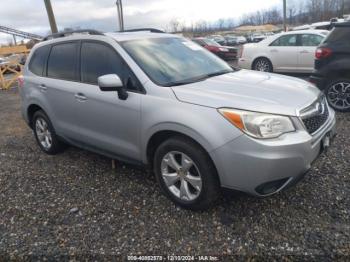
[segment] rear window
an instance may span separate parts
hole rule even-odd
[[[57,44],[52,47],[48,62],[47,76],[49,77],[66,80],[71,80],[76,81],[78,80],[77,73],[77,61],[78,47],[78,43],[74,43],[70,42],[70,43]]]
[[[29,70],[33,73],[39,76],[43,76],[45,67],[46,65],[48,55],[50,50],[50,46],[44,46],[39,48],[38,48],[33,55],[29,64]]]
[[[343,42],[350,43],[350,27],[335,27],[325,40],[324,43],[337,43],[343,41]]]

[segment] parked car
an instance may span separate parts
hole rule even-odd
[[[267,38],[267,36],[263,35],[255,35],[257,36],[253,36],[251,42],[254,43],[258,43]]]
[[[247,42],[247,38],[243,36],[239,36],[237,37],[238,43],[238,44],[243,45],[241,44],[246,44]]]
[[[251,35],[248,38],[248,42],[251,43],[256,43],[260,42],[268,37],[269,35],[264,34],[260,33],[255,33]]]
[[[323,148],[328,147],[335,127],[334,111],[328,106],[321,92],[308,82],[290,77],[243,70],[234,70],[225,62],[193,42],[172,34],[145,32],[136,33],[134,29],[133,33],[101,33],[93,31],[57,35],[34,46],[25,65],[23,78],[19,80],[23,118],[33,130],[36,141],[43,152],[53,155],[63,151],[67,143],[116,159],[148,167],[153,170],[160,186],[171,200],[182,207],[194,209],[204,209],[215,203],[221,187],[243,191],[258,196],[269,196],[293,185],[301,179]]]
[[[253,44],[245,44],[238,63],[241,68],[250,69],[267,72],[278,72],[301,73],[312,73],[314,66],[314,54],[318,45],[322,42],[329,32],[322,30],[306,30],[302,31],[294,31],[271,36],[259,43]]]
[[[196,39],[192,39],[192,41],[207,49],[208,50],[221,58],[227,61],[233,60],[238,58],[237,57],[238,49],[234,47],[226,46],[222,46],[216,42],[210,39],[202,38],[194,38]]]
[[[237,46],[239,44],[238,39],[238,37],[234,36],[225,36],[226,46]]]
[[[350,35],[350,22],[334,24],[335,27],[325,40],[321,44],[316,51],[315,70],[311,76],[310,80],[316,84],[326,95],[329,103],[329,104],[338,111],[346,112],[350,112],[350,41],[349,43]]]
[[[220,35],[212,35],[208,37],[207,38],[212,40],[223,46],[227,45],[226,44],[226,41],[224,37]]]

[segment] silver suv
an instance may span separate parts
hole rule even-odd
[[[150,167],[154,172],[161,188],[170,199],[182,207],[193,209],[203,209],[213,204],[219,195],[221,187],[242,191],[258,196],[269,196],[298,182],[308,170],[323,148],[328,147],[335,129],[335,115],[318,89],[306,81],[279,75],[235,69],[200,46],[179,36],[151,31],[112,33],[101,34],[92,30],[85,33],[55,35],[34,47],[25,66],[21,90],[23,117],[33,130],[39,146],[45,153],[54,154],[62,151],[67,144],[87,149],[114,159]]]

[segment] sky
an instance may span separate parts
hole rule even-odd
[[[205,0],[123,0],[124,10],[124,21],[126,28],[146,27],[153,27],[163,29],[169,24],[171,20],[177,19],[187,24],[190,24],[200,20],[213,21],[223,18],[234,18],[238,19],[244,14],[282,5],[282,0],[215,0],[211,1]],[[118,30],[117,15],[115,0],[51,0],[57,24],[60,29],[71,27],[91,28],[103,31],[113,31]],[[47,16],[43,0],[1,0],[0,17],[0,25],[6,26],[17,29],[42,35],[46,35],[50,30]],[[0,33],[0,42],[6,42],[13,37]]]

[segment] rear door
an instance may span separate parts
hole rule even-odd
[[[78,61],[79,41],[75,41],[71,42],[62,42],[52,45],[47,64],[46,76],[43,80],[40,87],[43,93],[45,93],[49,106],[52,111],[52,121],[54,124],[57,132],[64,137],[75,140],[79,138],[79,129],[76,119],[77,116],[76,111],[75,95],[79,86],[78,79]]]
[[[289,34],[287,35],[283,35],[278,38],[268,46],[268,55],[273,65],[274,71],[279,72],[295,72],[297,68],[298,64],[298,52],[299,50],[297,44],[297,34]]]
[[[317,46],[319,46],[322,41],[323,41],[324,37],[316,34],[300,34],[298,40],[299,46],[298,61],[298,69],[297,67],[298,72],[305,73],[310,73],[314,70],[315,53]]]
[[[82,98],[76,100],[78,116],[76,120],[80,128],[80,139],[87,147],[113,155],[117,155],[126,159],[140,159],[140,138],[141,98],[144,94],[141,90],[141,85],[117,52],[112,46],[98,41],[83,41],[81,47],[81,84],[76,93]],[[102,92],[97,84],[98,77],[108,74],[117,74],[121,79],[128,91],[128,98],[125,100],[119,100],[117,92]]]

